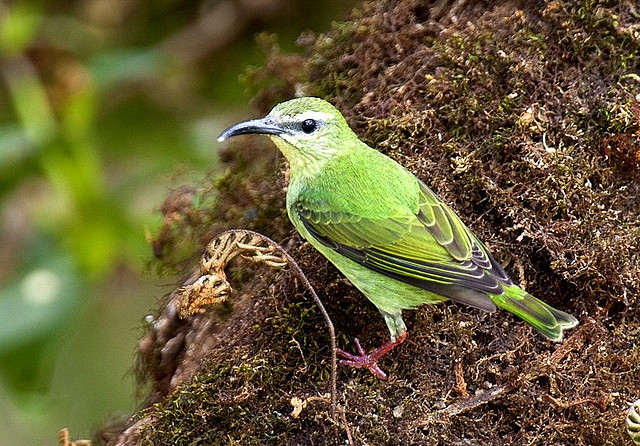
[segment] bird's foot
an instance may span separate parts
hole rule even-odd
[[[397,338],[386,342],[377,349],[372,352],[367,354],[357,338],[354,340],[358,351],[358,355],[352,354],[340,349],[337,349],[337,354],[346,359],[340,360],[340,363],[356,368],[367,368],[373,375],[382,380],[386,380],[387,376],[385,372],[381,370],[377,363],[379,359],[380,359],[405,340],[407,335],[406,330]]]
[[[381,370],[377,363],[380,355],[376,355],[380,349],[378,349],[368,355],[362,347],[358,339],[356,337],[355,342],[359,355],[352,354],[340,349],[337,349],[337,354],[345,359],[340,360],[340,363],[355,368],[365,368],[378,378],[382,380],[386,380],[387,376],[385,372]]]

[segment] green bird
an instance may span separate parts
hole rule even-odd
[[[544,303],[514,284],[486,247],[445,203],[419,179],[395,161],[363,143],[350,128],[341,113],[331,104],[318,98],[304,97],[277,104],[266,117],[235,124],[221,133],[219,141],[238,135],[265,134],[274,142],[290,163],[290,178],[286,201],[288,216],[298,232],[344,274],[380,311],[390,332],[390,340],[371,353],[366,353],[356,338],[357,355],[338,350],[344,364],[369,370],[381,380],[387,376],[378,366],[378,360],[406,339],[407,331],[401,311],[448,299],[491,312],[499,307],[523,319],[551,341],[561,341],[564,330],[578,325],[577,319]]]

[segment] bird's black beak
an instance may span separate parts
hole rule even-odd
[[[278,135],[284,133],[283,129],[274,124],[272,120],[268,115],[267,117],[241,122],[229,127],[220,134],[217,141],[221,142],[233,136],[249,134],[259,134]]]

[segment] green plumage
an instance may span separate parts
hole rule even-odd
[[[564,329],[574,327],[578,322],[573,316],[553,308],[525,292],[513,283],[485,246],[425,184],[396,162],[360,141],[337,110],[327,102],[316,98],[299,98],[279,104],[264,118],[239,124],[222,133],[221,138],[246,133],[267,133],[290,162],[290,182],[287,197],[288,215],[298,232],[335,265],[383,314],[393,340],[406,332],[401,311],[449,299],[489,311],[499,306],[521,318],[551,340],[560,341]]]

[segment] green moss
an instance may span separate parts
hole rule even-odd
[[[293,396],[313,396],[315,391],[307,388],[310,382],[324,382],[318,374],[326,378],[326,370],[311,362],[320,361],[315,350],[317,341],[308,341],[307,337],[311,326],[317,327],[319,322],[314,309],[309,302],[293,302],[280,309],[275,307],[272,301],[270,305],[275,313],[261,320],[260,324],[250,324],[253,334],[250,339],[243,338],[245,334],[234,330],[238,338],[228,339],[233,348],[224,354],[224,358],[210,359],[193,380],[178,387],[167,400],[152,407],[151,412],[156,421],[145,429],[142,444],[276,444],[282,444],[299,435],[306,424],[289,416],[291,408],[290,401]],[[318,410],[319,422],[327,416],[327,404],[320,404],[307,410],[314,413]]]

